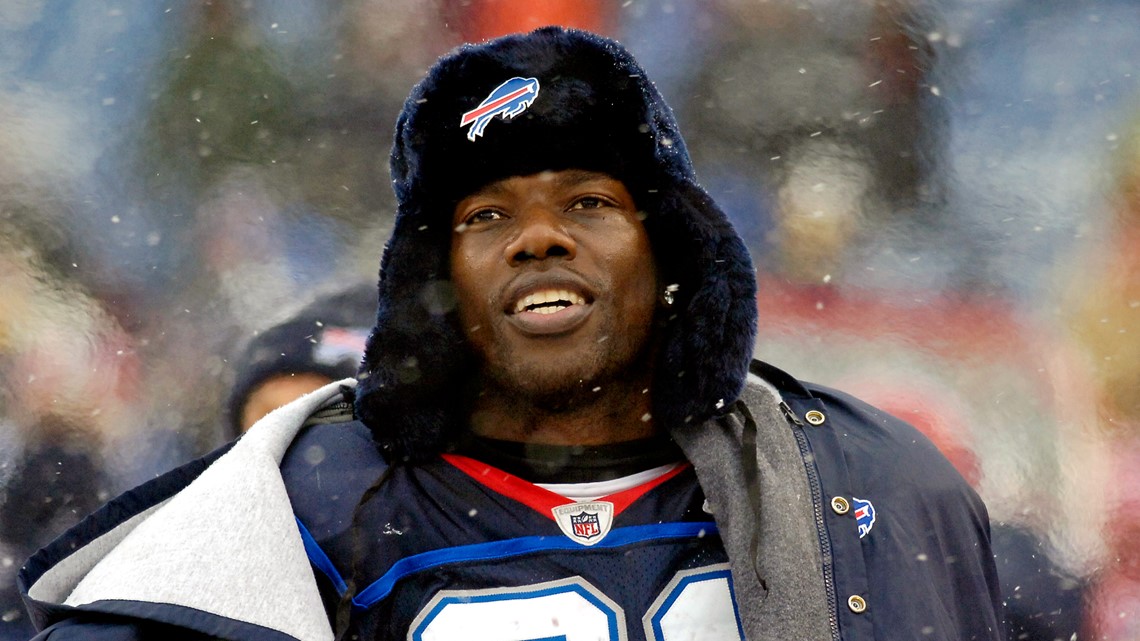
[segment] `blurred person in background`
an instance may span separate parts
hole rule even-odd
[[[120,207],[98,233],[115,230],[112,240],[113,267],[103,278],[134,285],[137,295],[118,298],[143,360],[151,367],[145,382],[148,392],[137,409],[137,447],[116,452],[115,466],[129,472],[134,484],[175,463],[198,456],[234,434],[218,420],[236,374],[228,360],[234,345],[315,292],[328,290],[334,284],[373,276],[373,248],[385,241],[395,204],[390,192],[372,186],[387,177],[384,159],[391,145],[391,125],[414,78],[457,39],[439,20],[439,3],[431,1],[381,0],[273,5],[222,0],[176,6],[162,21],[163,45],[143,83],[148,90],[132,126],[109,135],[99,169],[112,203]],[[178,369],[162,366],[173,359],[184,365]]]
[[[0,640],[25,639],[34,631],[15,589],[15,578],[24,557],[70,527],[113,494],[115,475],[105,467],[105,455],[129,429],[131,404],[137,399],[140,362],[112,306],[99,298],[100,262],[75,218],[78,194],[86,195],[83,180],[95,162],[94,136],[79,109],[82,99],[63,88],[16,72],[43,63],[33,53],[39,50],[20,36],[41,15],[32,2],[0,6]]]
[[[24,559],[98,507],[110,496],[111,478],[105,473],[99,449],[99,436],[87,425],[68,423],[66,417],[50,415],[31,422],[25,417],[0,419],[0,639],[5,641],[30,639],[35,631],[21,603],[16,586],[16,575]],[[4,416],[8,403],[1,403],[0,416]]]
[[[354,376],[361,365],[366,340],[377,306],[376,285],[362,284],[317,299],[288,320],[258,333],[248,343],[232,363],[237,373],[227,403],[227,415],[231,438],[238,436],[271,411],[305,394],[335,381]]]
[[[1108,214],[1099,226],[1089,225],[1082,244],[1064,265],[1058,277],[1064,279],[1064,303],[1059,312],[1072,340],[1085,360],[1086,370],[1091,376],[1093,399],[1100,433],[1110,439],[1129,439],[1140,436],[1140,250],[1140,151],[1140,116],[1123,124],[1118,148],[1113,152],[1106,182],[1109,193]]]
[[[847,236],[839,243],[828,237],[820,238],[816,257],[825,258],[810,275],[816,284],[828,275],[837,282],[886,286],[891,275],[937,285],[963,276],[954,272],[963,266],[945,263],[965,250],[936,259],[946,248],[940,243],[954,227],[942,208],[947,196],[945,165],[945,101],[930,90],[939,44],[929,39],[939,23],[935,7],[919,2],[833,3],[812,7],[786,2],[756,3],[745,0],[716,0],[698,22],[702,38],[695,44],[702,61],[683,88],[687,101],[679,107],[680,119],[694,129],[693,159],[712,192],[725,201],[728,212],[754,250],[762,269],[771,271],[782,264],[774,208],[795,205],[805,197],[786,194],[789,184],[811,180],[807,187],[859,192],[846,199],[854,218],[844,221]],[[924,261],[915,265],[905,259],[924,252]],[[802,217],[819,216],[817,207],[796,214]],[[810,234],[813,221],[804,218],[802,233]],[[831,220],[822,220],[815,226],[836,229]],[[824,211],[823,217],[837,217],[840,213]]]
[[[1071,395],[1084,439],[1101,444],[1103,464],[1080,470],[1098,481],[1104,506],[1102,533],[1104,548],[1096,566],[1089,605],[1088,638],[1107,641],[1122,641],[1140,638],[1140,434],[1140,250],[1140,122],[1140,118],[1131,112],[1123,124],[1118,144],[1110,155],[1107,176],[1108,214],[1099,228],[1090,226],[1086,237],[1061,272],[1063,304],[1057,309],[1073,351],[1058,367],[1063,376],[1058,383],[1080,392]]]
[[[104,468],[104,448],[113,446],[123,434],[130,404],[137,389],[137,362],[120,327],[68,274],[58,272],[50,259],[73,252],[66,234],[46,223],[44,206],[0,198],[0,393],[0,639],[26,639],[33,631],[14,588],[16,574],[25,556],[73,525],[108,498],[114,478]]]
[[[705,24],[705,58],[681,113],[698,127],[692,145],[696,167],[750,240],[760,266],[758,302],[763,313],[756,354],[822,383],[850,390],[906,419],[928,417],[917,425],[930,428],[936,408],[954,411],[941,420],[972,428],[950,439],[929,433],[986,499],[995,520],[994,543],[1007,611],[1007,635],[1012,639],[1067,639],[1080,629],[1082,588],[1071,562],[1048,539],[1066,524],[1056,517],[1058,425],[1042,342],[1049,338],[1034,317],[1020,309],[1014,292],[986,279],[990,242],[958,218],[948,158],[947,99],[955,97],[945,57],[947,35],[936,4],[905,1],[808,7],[780,2],[762,4],[727,0],[713,5],[724,16]],[[910,395],[902,408],[883,396],[885,390],[919,384],[923,380],[931,393]],[[899,370],[910,373],[900,384]]]
[[[1106,493],[1107,515],[1103,530],[1106,550],[1101,566],[1093,576],[1093,582],[1087,605],[1088,615],[1081,638],[1097,641],[1133,641],[1140,638],[1140,527],[1140,437],[1132,436],[1126,439],[1115,439],[1109,461],[1112,485]]]
[[[989,505],[1004,514],[1028,510],[1034,526],[1053,524],[1057,422],[1041,342],[1050,343],[1038,320],[1001,280],[988,280],[986,264],[995,256],[993,238],[978,235],[962,219],[951,158],[947,121],[956,70],[946,55],[959,46],[942,15],[951,7],[917,0],[809,5],[724,0],[714,3],[716,18],[698,22],[706,62],[685,91],[689,99],[679,113],[694,125],[693,160],[714,196],[724,200],[758,259],[759,304],[768,318],[759,330],[758,356],[781,363],[796,363],[811,379],[830,384],[852,367],[866,370],[878,359],[890,361],[886,368],[916,368],[921,375],[929,372],[972,402],[969,424],[975,426],[977,451],[987,472],[980,488]],[[721,177],[736,172],[744,179],[722,183]]]

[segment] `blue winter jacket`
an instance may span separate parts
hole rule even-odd
[[[694,467],[714,512],[730,561],[742,626],[748,639],[930,639],[935,640],[1000,639],[1000,601],[986,509],[976,494],[924,436],[904,423],[836,390],[804,384],[770,365],[754,362],[743,397],[701,428],[672,434]],[[187,638],[332,640],[333,627],[317,589],[312,562],[297,528],[295,511],[327,501],[355,502],[387,464],[367,441],[367,428],[353,419],[340,387],[354,382],[346,381],[321,389],[271,414],[240,440],[120,496],[36,554],[20,573],[20,588],[42,640]],[[313,445],[330,471],[350,457],[355,482],[313,485],[302,468],[313,463]],[[330,430],[302,430],[303,425],[337,421],[352,438],[313,443],[311,434],[330,434]],[[337,453],[350,442],[364,445]]]

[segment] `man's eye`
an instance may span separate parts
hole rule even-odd
[[[466,224],[472,224],[497,220],[501,219],[504,217],[502,213],[493,209],[480,209],[469,214],[465,221]]]
[[[574,201],[570,208],[573,209],[592,209],[612,206],[612,204],[606,199],[596,196],[585,196]]]

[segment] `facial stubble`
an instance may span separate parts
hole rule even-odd
[[[648,387],[653,358],[651,327],[632,328],[611,316],[598,331],[595,338],[583,340],[572,361],[565,358],[544,358],[540,348],[529,350],[523,359],[513,343],[500,337],[493,341],[491,352],[482,362],[483,393],[500,395],[515,405],[552,413],[566,413],[592,404],[615,388],[635,387],[634,394]]]

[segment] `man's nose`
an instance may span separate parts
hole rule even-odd
[[[544,208],[532,208],[518,217],[519,233],[508,245],[505,252],[507,261],[514,267],[530,260],[543,260],[555,257],[573,259],[576,254],[576,241],[566,230],[558,213]]]

